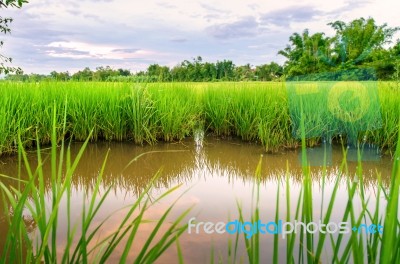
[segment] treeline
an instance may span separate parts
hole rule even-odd
[[[141,82],[196,82],[219,81],[266,81],[299,80],[399,80],[400,66],[400,39],[392,46],[392,38],[399,28],[391,28],[384,24],[378,26],[372,17],[367,19],[362,18],[346,23],[340,20],[328,24],[334,29],[335,33],[334,37],[328,37],[322,31],[311,35],[307,29],[300,33],[295,33],[290,36],[288,45],[277,53],[287,58],[283,66],[274,62],[253,67],[249,64],[237,66],[230,60],[211,62],[204,62],[200,56],[191,60],[186,60],[172,68],[155,64],[150,65],[146,70],[134,73],[126,69],[114,69],[108,66],[104,67],[98,67],[94,70],[86,68],[73,74],[53,71],[49,75],[29,74],[6,75],[6,80],[19,81],[32,81],[36,82],[46,80],[69,81],[118,81]]]
[[[237,66],[230,60],[217,61],[217,63],[203,62],[202,57],[199,56],[190,61],[186,60],[172,68],[155,64],[150,65],[145,71],[141,71],[137,73],[133,73],[129,70],[125,69],[113,69],[109,66],[103,67],[98,67],[93,71],[88,67],[73,74],[66,72],[60,72],[52,71],[49,75],[31,74],[26,74],[10,75],[6,76],[6,80],[19,81],[31,81],[36,82],[45,80],[68,81],[122,81],[145,82],[185,82],[230,81],[257,81],[255,80],[268,81],[279,80],[283,74],[283,67],[274,62],[258,66],[254,68],[249,64],[242,66]]]

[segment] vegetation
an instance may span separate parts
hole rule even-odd
[[[278,186],[275,211],[275,223],[280,219],[292,223],[296,221],[304,223],[319,222],[327,226],[332,220],[333,212],[338,203],[337,193],[341,181],[345,182],[348,195],[345,202],[345,209],[342,213],[341,222],[349,223],[353,227],[368,226],[372,224],[383,226],[383,233],[369,233],[358,230],[350,233],[346,238],[344,234],[334,234],[305,232],[305,227],[301,227],[299,232],[288,234],[284,240],[280,240],[279,235],[275,234],[273,240],[273,254],[269,260],[273,263],[319,263],[323,262],[340,263],[398,263],[400,259],[400,237],[399,204],[400,175],[399,166],[400,144],[397,145],[392,171],[390,189],[383,185],[379,174],[377,174],[377,185],[374,198],[366,196],[363,179],[363,172],[360,153],[359,153],[357,174],[351,177],[346,159],[347,150],[343,148],[344,157],[339,170],[334,180],[334,187],[328,194],[325,186],[326,180],[326,166],[322,171],[322,177],[319,181],[323,194],[327,199],[315,213],[313,203],[313,186],[310,171],[307,160],[306,152],[304,122],[303,118],[302,133],[302,156],[303,178],[299,195],[294,201],[291,195],[290,182],[289,178],[290,172],[289,166],[286,172],[286,177],[282,177]],[[249,220],[244,216],[242,205],[238,204],[239,222],[257,223],[260,219],[260,194],[261,160],[256,170],[253,195],[252,213]],[[243,232],[243,239],[245,244],[248,263],[260,263],[260,255],[261,249],[259,232],[249,238]],[[219,257],[219,263],[236,263],[238,251],[239,233],[237,233],[234,246],[230,242],[226,259]],[[285,208],[280,205],[280,184],[284,186],[283,193]],[[380,202],[380,197],[384,197],[384,203]],[[372,204],[370,200],[376,200]],[[215,261],[213,256],[211,263]],[[286,209],[286,214],[282,212]],[[282,250],[286,253],[282,255]]]
[[[73,206],[70,201],[72,193],[71,185],[72,177],[90,137],[85,142],[74,160],[68,147],[64,152],[64,140],[61,141],[61,152],[57,151],[57,134],[61,131],[62,135],[67,133],[67,108],[61,113],[56,112],[55,103],[51,110],[51,172],[48,176],[43,169],[42,154],[38,143],[37,152],[38,166],[32,169],[19,136],[18,145],[20,161],[19,166],[24,166],[30,178],[26,181],[21,180],[19,175],[14,179],[20,182],[18,189],[7,187],[0,181],[0,191],[9,226],[5,244],[0,257],[0,263],[73,263],[105,263],[113,253],[119,253],[120,263],[124,263],[139,231],[140,227],[148,223],[144,216],[149,207],[169,195],[180,186],[174,187],[154,199],[148,196],[151,186],[157,179],[157,175],[128,209],[127,213],[115,230],[103,239],[97,239],[102,227],[107,219],[96,224],[94,217],[100,209],[112,187],[106,189],[100,200],[84,197],[81,219],[74,221],[69,217]],[[302,138],[302,150],[303,180],[300,193],[295,205],[295,211],[293,215],[289,176],[290,168],[281,182],[285,185],[284,193],[286,208],[286,215],[282,214],[280,187],[278,187],[275,212],[275,223],[284,215],[287,222],[300,221],[306,223],[315,222],[316,217],[325,225],[332,220],[332,212],[337,202],[337,192],[340,181],[345,181],[348,194],[347,200],[341,221],[349,223],[353,226],[368,225],[372,223],[383,225],[383,234],[377,233],[366,234],[362,232],[353,232],[347,237],[341,234],[334,235],[303,233],[304,229],[297,233],[288,234],[283,242],[278,235],[274,235],[272,263],[281,263],[279,251],[286,251],[284,260],[288,263],[320,263],[324,258],[324,251],[328,249],[328,261],[335,263],[349,262],[360,263],[398,263],[400,259],[400,242],[399,203],[400,174],[399,167],[400,143],[395,153],[390,188],[384,187],[378,174],[378,185],[376,191],[376,203],[371,205],[371,197],[367,197],[364,188],[362,164],[359,156],[357,175],[354,179],[348,171],[346,160],[346,149],[343,148],[344,158],[334,182],[333,190],[325,190],[326,170],[322,170],[321,187],[328,200],[322,202],[321,210],[316,214],[313,209],[313,187],[307,160],[304,119],[302,118],[301,130]],[[166,219],[173,208],[174,202],[161,216],[135,256],[135,263],[152,263],[176,242],[178,258],[183,263],[183,252],[178,241],[180,235],[187,230],[187,224],[182,223],[190,208],[181,213],[172,223],[167,223]],[[67,241],[62,251],[57,251],[57,225],[61,199],[67,199],[68,225],[66,232]],[[249,238],[243,237],[248,263],[260,263],[260,233]],[[261,219],[259,209],[260,197],[261,159],[255,174],[253,213],[251,217],[252,224]],[[234,243],[228,243],[228,255],[226,261],[222,256],[218,257],[219,262],[236,263],[240,236],[238,232]],[[26,214],[32,217],[38,228],[37,237],[31,237],[26,220]],[[108,153],[105,153],[105,160],[100,170],[93,189],[94,194],[99,191]],[[43,195],[48,177],[51,183],[51,198],[48,205]],[[239,221],[245,222],[242,206],[238,203]],[[60,114],[63,120],[61,127],[57,127],[57,118]],[[379,197],[384,197],[384,205],[379,202]],[[211,252],[211,264],[216,259]],[[169,225],[164,233],[161,227]]]
[[[207,132],[223,137],[234,136],[247,141],[254,141],[262,143],[266,151],[274,151],[283,147],[292,148],[300,145],[293,135],[293,118],[290,114],[287,90],[284,83],[258,83],[254,82],[238,83],[156,83],[134,86],[128,83],[70,82],[17,83],[12,82],[2,82],[0,86],[0,153],[17,152],[18,132],[24,147],[34,147],[37,135],[41,144],[49,144],[51,137],[51,110],[54,103],[60,109],[67,100],[68,106],[66,118],[66,136],[74,140],[83,141],[88,137],[91,141],[104,140],[113,140],[118,141],[131,140],[138,144],[154,143],[158,140],[169,141],[179,140],[192,135],[196,129],[203,128]],[[399,121],[399,99],[397,95],[400,88],[395,82],[378,82],[378,90],[382,122],[379,129],[372,128],[351,135],[365,142],[374,143],[390,151],[394,149],[398,133],[397,125]],[[320,141],[327,123],[333,123],[324,119],[321,119],[311,127],[321,132],[308,137],[308,144],[314,144]],[[310,100],[309,109],[317,109],[322,100]],[[329,137],[335,139],[338,135],[349,131],[333,131]],[[56,115],[57,128],[63,123],[63,115]],[[57,139],[61,139],[64,135],[61,130],[57,129]],[[315,118],[322,118],[322,113],[318,113]],[[352,87],[353,83],[349,82],[347,86]]]
[[[20,75],[22,72],[20,68],[16,68],[8,66],[7,64],[12,62],[12,58],[7,57],[1,54],[0,55],[0,74],[4,73],[7,74],[15,72]],[[13,7],[19,8],[24,4],[28,2],[25,0],[0,0],[0,9],[4,8]],[[7,34],[11,32],[10,25],[10,23],[14,20],[12,19],[13,18],[0,16],[0,33],[2,33]],[[0,40],[0,49],[4,44],[3,40]]]
[[[372,68],[376,74],[378,79],[385,80],[392,78],[396,70],[396,64],[400,58],[398,50],[400,44],[399,40],[392,48],[385,49],[384,46],[391,42],[392,37],[399,28],[391,28],[386,25],[377,26],[373,18],[364,19],[360,18],[347,23],[341,21],[337,21],[328,24],[334,29],[336,33],[334,37],[328,37],[323,33],[319,32],[311,35],[308,30],[304,30],[302,34],[294,33],[290,38],[290,44],[278,53],[287,58],[284,69],[285,73],[288,77],[307,75],[326,72],[333,72],[353,69],[354,74],[350,76],[344,76],[343,80],[358,80],[363,77],[354,70],[359,69]],[[314,78],[314,80],[323,80],[320,78]]]
[[[228,60],[218,61],[216,63],[204,62],[200,56],[191,61],[186,60],[171,69],[169,67],[156,64],[149,65],[146,71],[141,71],[135,74],[126,69],[113,69],[109,66],[103,67],[98,67],[93,71],[88,67],[73,74],[66,72],[60,72],[52,71],[49,75],[33,74],[19,74],[6,76],[6,80],[15,81],[31,82],[46,81],[103,81],[126,82],[185,82],[189,81],[194,82],[219,81],[257,81],[255,80],[266,81],[279,80],[283,73],[283,67],[273,62],[269,64],[260,65],[253,68],[249,64],[242,66],[235,66],[232,61]]]
[[[19,174],[16,179],[20,188],[16,189],[5,185],[0,180],[0,191],[6,218],[6,222],[9,226],[9,230],[5,237],[5,244],[0,253],[0,263],[70,263],[107,262],[117,247],[124,243],[119,261],[124,264],[140,227],[148,222],[144,217],[145,212],[154,204],[159,202],[177,189],[179,185],[169,190],[156,198],[149,196],[150,191],[158,176],[156,176],[137,198],[135,202],[129,206],[127,212],[113,232],[105,237],[100,236],[103,226],[111,215],[97,223],[95,217],[112,189],[112,185],[108,186],[99,200],[94,194],[91,198],[84,196],[81,219],[75,220],[71,218],[71,211],[76,209],[76,205],[71,203],[72,191],[71,187],[72,178],[89,140],[91,132],[76,157],[72,158],[69,146],[65,152],[64,140],[61,140],[61,151],[57,150],[57,136],[59,132],[66,134],[66,107],[62,113],[57,113],[55,103],[50,112],[51,126],[51,170],[49,174],[42,167],[44,162],[38,140],[37,155],[38,165],[35,169],[31,167],[19,136],[18,138],[19,166],[24,166],[29,176],[27,181],[22,180]],[[169,247],[177,241],[179,236],[187,229],[187,225],[182,223],[183,218],[189,213],[190,208],[179,215],[176,220],[172,221],[165,232],[160,232],[160,227],[166,224],[167,218],[173,207],[173,203],[162,215],[142,247],[136,258],[136,263],[153,263]],[[59,235],[58,224],[58,216],[62,207],[67,211],[66,243],[60,256],[59,251],[59,245],[56,240]],[[95,193],[101,191],[102,178],[107,159],[108,153],[105,153],[105,160],[99,172],[93,189]],[[37,227],[38,231],[37,237],[29,235],[29,226],[25,224],[27,213]],[[51,181],[51,199],[48,203],[45,199],[45,185],[47,181]],[[62,127],[56,127],[58,115],[64,116]],[[60,206],[62,199],[68,200],[66,208]],[[0,174],[0,178],[9,177]]]

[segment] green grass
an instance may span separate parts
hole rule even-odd
[[[8,187],[0,180],[0,191],[9,228],[0,258],[0,263],[58,263],[57,239],[58,217],[62,198],[67,198],[67,242],[62,250],[61,262],[70,263],[95,261],[105,263],[117,248],[123,248],[120,258],[121,264],[125,261],[140,227],[148,222],[144,217],[145,211],[180,187],[174,187],[154,199],[146,195],[157,180],[157,175],[130,207],[115,231],[101,241],[95,240],[107,218],[96,224],[94,219],[111,190],[111,185],[100,199],[86,197],[80,219],[73,221],[70,211],[75,209],[70,200],[72,179],[76,168],[88,142],[101,139],[118,140],[133,139],[137,144],[152,143],[160,139],[168,141],[180,139],[191,134],[193,129],[200,125],[221,136],[236,135],[245,140],[261,140],[270,150],[293,141],[284,140],[291,135],[289,114],[283,85],[270,83],[260,86],[253,84],[185,84],[172,92],[173,84],[156,84],[134,88],[128,84],[85,84],[88,91],[70,83],[58,84],[50,83],[22,85],[14,83],[1,86],[0,123],[5,126],[0,129],[3,152],[17,152],[20,158],[20,166],[24,166],[28,174],[28,180],[20,180],[20,175],[15,176],[19,188]],[[275,235],[272,262],[305,263],[321,263],[324,250],[332,251],[331,263],[400,263],[400,225],[399,220],[400,156],[398,107],[396,94],[398,88],[389,83],[382,83],[379,91],[382,108],[384,128],[375,132],[371,132],[368,136],[389,147],[397,146],[394,156],[393,170],[389,189],[378,179],[376,202],[382,193],[385,198],[385,204],[376,203],[370,206],[370,197],[365,196],[362,165],[359,157],[357,179],[349,175],[346,160],[346,149],[342,148],[345,155],[335,180],[333,192],[322,201],[320,218],[323,223],[329,222],[337,202],[336,192],[340,181],[345,181],[348,194],[341,221],[356,225],[374,223],[384,225],[384,234],[367,235],[353,232],[347,241],[344,236],[316,235],[310,233],[290,234],[285,243],[285,260],[279,258],[281,242]],[[302,116],[300,125],[303,173],[302,185],[293,216],[292,209],[288,167],[284,188],[279,187],[276,200],[275,220],[284,217],[287,221],[300,220],[306,223],[315,221],[313,188],[306,152],[306,121]],[[178,239],[188,226],[182,222],[191,209],[182,212],[163,233],[161,228],[174,206],[173,202],[161,216],[137,255],[135,263],[152,263],[170,247],[176,244],[179,260],[183,262],[182,251]],[[248,263],[259,263],[261,247],[259,234],[248,239],[243,236]],[[259,220],[261,162],[256,169],[253,206],[250,221],[255,222]],[[40,145],[51,142],[51,174],[45,174]],[[85,142],[77,157],[73,159],[64,139],[68,136]],[[225,102],[229,107],[216,115],[224,117],[219,132],[206,107],[214,109]],[[37,226],[38,238],[33,240],[25,223],[24,211],[28,212]],[[33,168],[29,165],[25,147],[37,146],[38,167]],[[239,235],[233,244],[229,243],[228,258],[232,263],[239,259],[237,255]],[[94,194],[99,191],[108,153],[105,153],[105,158],[93,188]],[[282,199],[279,193],[286,189],[286,216],[279,210]],[[45,179],[50,179],[51,189],[50,205],[45,199]],[[245,220],[241,204],[237,203],[241,222]],[[168,109],[174,107],[173,115],[182,115],[174,119],[170,117]],[[323,174],[321,188],[324,192],[325,178]],[[279,141],[268,141],[274,134]],[[214,96],[219,92],[223,94],[222,99]],[[260,112],[252,111],[252,107],[260,109]],[[355,204],[361,204],[361,209],[356,209]],[[85,119],[91,119],[88,126]],[[390,132],[382,131],[385,127]],[[261,139],[262,134],[268,139]]]
[[[54,103],[51,112],[50,119],[52,124],[51,135],[51,171],[48,176],[43,169],[43,161],[39,143],[37,141],[37,157],[38,165],[35,169],[30,166],[26,152],[23,147],[20,133],[17,134],[20,160],[29,176],[27,181],[20,180],[20,175],[15,179],[19,184],[20,188],[16,189],[0,182],[0,192],[5,210],[6,222],[9,227],[0,256],[0,263],[88,263],[94,261],[100,263],[106,263],[117,247],[123,251],[120,257],[120,264],[125,262],[137,235],[139,228],[150,221],[144,218],[144,214],[152,205],[157,203],[178,189],[179,185],[170,189],[157,197],[150,197],[148,194],[160,175],[156,175],[128,209],[127,213],[121,219],[116,230],[100,240],[98,236],[111,214],[99,223],[94,220],[112,188],[110,184],[99,200],[96,195],[83,198],[83,208],[81,208],[81,219],[71,219],[71,210],[77,210],[76,205],[71,204],[71,197],[73,192],[71,188],[73,175],[89,141],[92,137],[93,131],[89,131],[89,135],[76,157],[72,158],[69,146],[64,152],[65,147],[64,140],[61,140],[60,152],[58,151],[57,140],[58,132],[65,134],[66,130],[67,106],[60,114],[64,117],[62,127],[56,127],[58,114]],[[173,208],[174,202],[162,215],[152,231],[135,259],[135,263],[152,263],[160,257],[166,249],[178,242],[178,238],[188,227],[183,222],[184,217],[190,212],[191,207],[181,213],[178,217],[169,224],[169,228],[165,231],[160,232],[160,227],[167,223],[167,218]],[[62,199],[67,199],[67,212],[66,242],[61,254],[57,239],[58,233],[58,216]],[[103,173],[106,165],[108,153],[107,152],[93,187],[93,192],[98,193],[103,182]],[[31,236],[25,221],[26,210],[38,229],[37,235]],[[48,178],[51,183],[51,201],[45,201],[45,182]]]
[[[275,224],[282,214],[280,207],[280,185],[284,183],[286,190],[286,222],[300,221],[306,224],[319,221],[326,226],[332,219],[332,213],[338,202],[337,193],[341,181],[345,181],[348,195],[341,221],[349,223],[354,226],[378,224],[383,226],[383,234],[366,234],[362,232],[351,232],[347,241],[343,234],[336,235],[321,233],[313,234],[301,228],[300,233],[292,233],[286,236],[285,240],[279,242],[279,235],[274,235],[273,252],[269,260],[263,258],[263,262],[267,261],[271,263],[280,263],[284,261],[279,259],[279,254],[283,249],[286,253],[284,262],[289,263],[380,263],[400,263],[400,231],[399,208],[400,172],[399,162],[400,158],[400,138],[395,152],[391,180],[391,184],[389,189],[382,184],[379,173],[377,177],[377,191],[375,195],[376,204],[370,204],[371,197],[366,197],[364,190],[363,173],[360,152],[359,153],[357,174],[353,177],[349,174],[346,160],[347,150],[343,147],[344,158],[335,179],[332,193],[328,196],[324,195],[326,171],[324,165],[320,188],[324,197],[328,199],[327,203],[321,202],[321,216],[316,216],[314,212],[313,189],[311,178],[310,167],[307,160],[304,119],[302,117],[300,127],[302,135],[302,157],[303,179],[294,217],[291,214],[291,200],[289,175],[290,171],[289,166],[284,181],[279,179],[276,199]],[[253,197],[252,207],[250,217],[246,218],[243,214],[243,206],[238,203],[239,222],[249,221],[254,223],[260,220],[260,180],[261,158],[255,173]],[[258,233],[248,239],[244,233],[242,237],[245,244],[248,263],[260,263],[261,244]],[[238,250],[236,246],[232,251],[229,247],[227,258],[228,262],[220,261],[220,263],[236,263],[231,261],[231,255],[237,258]],[[381,208],[380,200],[381,194],[384,194],[385,207]],[[323,252],[333,254],[323,258]],[[355,204],[361,204],[361,208],[357,209]],[[238,237],[236,237],[236,245],[238,244]],[[282,248],[281,244],[285,244]]]
[[[17,134],[19,130],[23,146],[28,148],[36,145],[36,134],[41,145],[50,144],[51,118],[51,109],[54,102],[60,110],[66,100],[68,104],[66,123],[66,136],[79,141],[85,141],[90,134],[90,141],[105,140],[123,141],[131,140],[138,144],[153,144],[160,140],[170,142],[193,136],[194,131],[199,128],[204,128],[206,133],[211,133],[223,137],[235,136],[247,141],[261,142],[267,152],[274,152],[284,147],[291,148],[300,146],[299,135],[297,140],[293,138],[292,127],[299,113],[289,107],[294,105],[285,83],[262,82],[252,83],[153,83],[149,84],[76,82],[61,83],[53,82],[31,83],[0,82],[0,154],[17,152]],[[397,144],[400,101],[398,84],[393,82],[378,82],[378,88],[382,119],[382,128],[360,133],[352,131],[344,131],[362,140],[375,144],[392,152]],[[319,143],[322,137],[335,138],[341,133],[340,128],[349,127],[347,123],[336,123],[339,130],[332,128],[333,122],[322,109],[327,109],[326,93],[319,97],[309,96],[312,100],[305,105],[313,115],[306,118],[306,126],[307,145],[312,146]],[[63,118],[59,113],[56,117],[56,137],[59,141],[63,135],[60,130]],[[311,87],[316,84],[322,87],[327,83],[310,83]],[[349,82],[348,87],[355,85]]]

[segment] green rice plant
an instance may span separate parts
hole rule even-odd
[[[170,141],[179,140],[193,135],[193,129],[201,127],[208,133],[223,137],[236,136],[248,141],[261,142],[267,152],[274,152],[282,148],[295,148],[299,146],[300,134],[296,121],[299,117],[299,111],[294,109],[290,90],[285,83],[261,82],[249,82],[237,83],[231,82],[209,83],[157,83],[136,85],[128,82],[50,82],[32,83],[0,82],[1,122],[0,153],[17,153],[17,134],[19,130],[23,147],[35,147],[37,134],[41,145],[50,144],[51,118],[51,109],[54,102],[59,109],[67,98],[69,106],[67,113],[66,136],[83,142],[93,128],[90,141],[105,140],[132,140],[138,144],[154,143],[158,140]],[[328,82],[301,83],[301,88],[294,86],[294,94],[299,90],[308,103],[303,105],[308,115],[305,120],[307,146],[313,146],[320,143],[322,137],[328,140],[347,133],[344,137],[353,142],[362,141],[375,144],[392,154],[397,144],[400,103],[399,86],[392,82],[378,82],[379,101],[382,118],[381,128],[358,131],[359,125],[367,127],[370,120],[366,117],[356,126],[334,118],[329,108],[329,96],[335,96],[328,91],[333,84]],[[57,139],[61,139],[62,116],[57,114]],[[354,90],[357,85],[351,82],[340,84]],[[352,100],[347,107],[356,107],[358,100]],[[322,92],[317,96],[313,91],[315,87],[320,88]],[[377,84],[365,82],[361,84],[368,88]]]
[[[218,87],[217,85],[211,85],[205,89],[204,94],[204,108],[205,128],[210,131],[214,133],[218,136],[227,136],[231,135],[231,129],[232,123],[231,116],[230,112],[232,111],[231,106],[231,93],[230,89],[225,86]]]
[[[343,212],[341,222],[347,222],[353,227],[372,224],[383,225],[383,235],[378,232],[367,234],[360,232],[352,232],[346,237],[340,232],[335,238],[332,234],[322,233],[315,234],[308,232],[301,226],[300,234],[294,233],[286,235],[286,263],[321,263],[323,252],[326,251],[331,253],[326,260],[333,263],[398,263],[400,259],[400,236],[399,203],[400,177],[399,168],[400,144],[397,144],[392,174],[392,180],[389,190],[383,185],[378,174],[378,181],[375,205],[370,206],[370,197],[366,197],[364,190],[364,183],[360,149],[358,152],[358,161],[357,172],[354,177],[350,175],[347,166],[347,148],[343,147],[344,156],[337,175],[335,177],[332,191],[329,196],[325,192],[326,177],[323,173],[321,189],[324,199],[321,203],[321,209],[320,222],[325,226],[332,221],[333,210],[338,205],[337,196],[340,182],[344,180],[346,184],[347,198]],[[310,168],[307,159],[304,118],[302,116],[300,127],[302,139],[302,157],[303,181],[297,203],[294,218],[291,214],[291,201],[289,175],[290,171],[288,166],[286,176],[286,221],[291,222],[295,220],[300,220],[305,224],[319,221],[314,214],[313,186],[311,180]],[[259,252],[261,247],[258,232],[249,238],[244,234],[243,238],[249,263],[260,263]],[[254,185],[257,192],[253,192],[252,214],[249,219],[253,223],[259,221],[259,197],[260,183],[257,176]],[[274,237],[273,252],[271,259],[271,263],[280,263],[279,256],[280,245],[277,233]],[[280,211],[279,207],[280,201],[280,187],[278,182],[275,215],[275,223],[278,222]],[[239,221],[245,222],[242,205],[238,203]],[[382,209],[379,200],[381,194],[384,194],[386,206]],[[357,210],[355,204],[361,203],[361,209]],[[233,255],[236,256],[238,250],[235,246]],[[261,162],[256,171],[260,171]],[[299,247],[295,252],[295,246]],[[325,171],[325,164],[322,171]],[[326,163],[326,153],[324,159]]]
[[[387,198],[387,203],[384,221],[384,231],[380,251],[380,263],[396,263],[400,262],[400,232],[399,209],[399,200],[400,178],[400,170],[399,166],[400,152],[400,136],[398,139],[396,152],[395,152],[393,168],[390,189]],[[399,125],[400,128],[400,122]]]
[[[257,129],[260,122],[260,109],[264,106],[264,101],[262,97],[263,93],[259,93],[260,89],[249,87],[244,87],[238,86],[233,88],[231,105],[232,113],[231,111],[232,120],[232,124],[235,134],[243,140],[249,141],[257,139]]]
[[[128,124],[127,119],[124,113],[123,105],[124,101],[123,99],[126,94],[129,93],[129,85],[122,85],[118,83],[105,87],[104,92],[97,95],[100,99],[101,104],[99,107],[100,112],[98,117],[101,137],[108,141],[120,141],[127,140],[128,134]]]
[[[400,109],[399,99],[398,95],[400,91],[400,87],[394,83],[386,82],[379,82],[379,96],[382,119],[382,127],[378,130],[369,132],[368,141],[376,144],[382,148],[386,149],[390,152],[395,149],[398,137],[398,124],[400,120],[400,115],[399,117]]]
[[[96,241],[96,238],[108,217],[96,225],[94,218],[101,208],[113,186],[108,187],[98,202],[94,194],[82,209],[82,218],[74,223],[70,213],[73,207],[70,200],[72,194],[71,185],[74,173],[89,141],[90,133],[76,157],[72,158],[70,148],[64,153],[64,140],[61,141],[61,149],[58,156],[57,145],[57,133],[56,122],[57,112],[54,106],[52,114],[53,125],[51,135],[52,144],[51,151],[51,170],[50,177],[51,191],[50,208],[45,199],[45,179],[49,175],[45,175],[43,168],[43,161],[39,142],[37,146],[38,167],[31,168],[19,134],[18,146],[21,158],[29,177],[27,181],[19,180],[20,175],[15,179],[21,183],[21,188],[17,189],[7,186],[0,180],[0,189],[9,226],[5,244],[0,257],[0,263],[57,263],[61,258],[61,263],[87,263],[95,258],[100,263],[106,262],[119,246],[126,240],[119,263],[125,263],[127,256],[141,226],[149,222],[144,217],[144,213],[150,208],[152,204],[157,203],[179,188],[179,185],[170,189],[155,199],[149,197],[148,194],[159,175],[154,177],[150,183],[130,206],[128,211],[116,230],[105,238]],[[174,202],[164,213],[145,242],[134,263],[151,263],[158,259],[179,237],[187,228],[187,224],[182,224],[183,220],[192,208],[187,209],[176,218],[165,232],[160,232],[160,227],[166,223],[169,214],[173,208]],[[66,233],[67,241],[62,256],[59,255],[57,239],[58,223],[61,201],[65,196],[67,200],[67,217],[68,227]],[[28,212],[37,226],[38,232],[37,236],[31,237],[23,220]],[[100,189],[103,174],[107,159],[107,153],[94,186],[94,192],[97,193]],[[62,132],[66,133],[66,125],[67,109],[65,105]],[[162,236],[158,239],[154,238],[156,234]],[[177,255],[182,259],[182,252]]]
[[[98,95],[99,91],[101,93],[103,92],[97,88],[98,83],[91,83],[91,85],[87,86],[85,90],[77,91],[75,89],[79,88],[77,87],[72,88],[76,91],[69,93],[71,96],[70,104],[69,102],[70,107],[68,111],[68,119],[71,126],[71,133],[74,138],[79,141],[84,141],[90,134],[90,140],[97,141],[99,137],[99,133],[100,107],[102,104],[101,99]],[[92,134],[89,133],[93,130]]]
[[[156,142],[158,129],[157,128],[156,109],[155,104],[146,86],[137,85],[137,86],[130,89],[130,93],[125,96],[123,104],[123,108],[126,120],[128,124],[128,128],[129,134],[133,139],[135,143],[139,144],[143,144],[145,142],[151,144]]]
[[[197,91],[193,87],[183,84],[164,84],[162,85],[158,84],[157,86],[151,87],[151,95],[155,105],[156,111],[156,118],[159,123],[161,137],[164,141],[169,142],[175,140],[181,140],[186,137],[193,134],[193,132],[197,125],[200,114],[199,106],[197,100]]]
[[[258,93],[262,99],[259,99],[263,101],[262,107],[260,107],[260,122],[257,129],[258,137],[267,152],[276,152],[279,148],[283,146],[291,148],[292,147],[296,147],[296,141],[292,134],[292,127],[289,112],[287,94],[286,90],[282,85],[281,87],[273,85],[264,89],[259,88]],[[282,142],[286,142],[283,145]]]

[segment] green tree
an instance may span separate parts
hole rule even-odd
[[[215,81],[217,77],[217,69],[214,63],[205,62],[202,66],[201,71],[201,75],[203,76],[203,80],[201,81]]]
[[[164,82],[166,81],[170,81],[171,79],[170,69],[166,66],[161,66],[157,64],[151,64],[147,69],[147,75],[149,76],[150,80],[154,79],[154,81]]]
[[[60,72],[52,71],[50,74],[51,79],[58,81],[68,81],[71,77],[68,71],[64,72]]]
[[[392,79],[399,81],[400,81],[400,40],[397,40],[397,42],[395,46],[391,48],[391,50],[390,51],[392,60],[391,60],[394,66],[394,71],[391,78]]]
[[[2,73],[9,74],[7,73],[17,72],[17,73],[22,71],[20,70],[22,69],[13,67],[7,66],[7,64],[12,62],[12,58],[4,56],[5,55],[0,54],[0,74]],[[13,7],[20,8],[23,4],[28,2],[25,0],[0,0],[0,9],[4,8]],[[13,20],[13,18],[0,16],[0,32],[4,34],[6,34],[11,33],[10,24]],[[0,40],[0,48],[3,46],[4,42],[3,40]]]
[[[216,65],[217,73],[217,79],[225,81],[232,80],[234,76],[234,70],[235,66],[232,61],[228,60],[225,60],[221,61],[217,61]]]
[[[119,68],[117,71],[118,71],[118,75],[121,76],[130,76],[133,74],[129,71],[131,70]]]
[[[284,67],[284,73],[289,77],[304,75],[311,76],[315,81],[324,76],[317,73],[353,70],[357,69],[357,71],[348,72],[342,77],[346,79],[357,79],[357,77],[367,67],[373,68],[378,78],[385,79],[392,75],[395,70],[395,66],[392,53],[384,47],[391,42],[393,36],[399,28],[392,28],[387,26],[387,24],[377,25],[373,18],[360,18],[347,23],[340,21],[336,21],[328,24],[335,30],[335,37],[327,37],[322,33],[317,33],[310,35],[308,29],[304,30],[302,34],[294,33],[289,39],[289,43],[285,49],[279,51],[279,54],[287,58]],[[325,75],[328,77],[334,75]]]
[[[351,69],[363,64],[372,62],[375,59],[382,59],[375,53],[378,53],[384,49],[384,45],[390,43],[394,34],[400,28],[391,28],[386,25],[388,24],[376,25],[374,18],[363,19],[365,18],[360,18],[347,23],[340,21],[336,21],[328,24],[337,32],[334,38],[334,44],[332,62],[340,69]]]
[[[76,72],[76,73],[72,75],[72,79],[74,80],[81,81],[92,81],[93,79],[93,73],[88,66],[84,70]]]
[[[325,37],[324,33],[316,33],[310,36],[308,29],[305,29],[302,34],[296,33],[292,34],[289,39],[290,43],[285,48],[277,53],[287,58],[285,65],[285,73],[289,76],[305,75],[319,72],[331,68],[328,62],[331,56],[330,46],[332,42],[332,38]]]
[[[237,81],[249,81],[253,80],[255,75],[254,73],[254,69],[251,68],[250,64],[245,64],[247,65],[239,66],[235,67],[234,72],[235,78],[233,78]]]
[[[93,74],[93,80],[96,81],[106,81],[114,77],[119,75],[119,71],[118,70],[114,70],[109,66],[105,66],[107,67],[99,66],[101,67],[97,67],[95,72]]]
[[[264,81],[271,81],[278,80],[283,74],[283,67],[275,62],[271,62],[270,64],[266,64],[258,66],[256,66],[255,73],[257,80]]]

